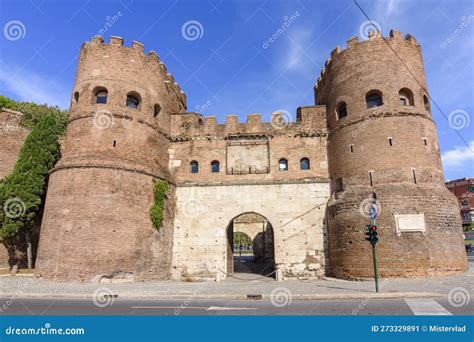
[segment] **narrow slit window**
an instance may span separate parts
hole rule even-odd
[[[427,146],[427,138],[422,138],[424,143],[424,146]]]
[[[416,172],[414,168],[412,170],[413,180],[416,185],[417,183]]]
[[[349,145],[350,149],[350,153],[353,153],[353,145]]]
[[[116,140],[113,140],[113,147],[116,147]]]
[[[368,173],[369,175],[369,182],[370,186],[373,186],[373,171],[369,171]]]
[[[389,146],[393,146],[392,138],[390,136],[388,139]]]

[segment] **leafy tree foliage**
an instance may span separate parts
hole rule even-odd
[[[62,110],[56,106],[49,106],[46,104],[39,105],[32,102],[17,102],[10,99],[4,96],[0,95],[0,108],[5,108],[15,110],[21,112],[23,115],[21,124],[25,127],[32,129],[44,116],[50,115],[54,117],[56,121],[65,126],[67,124],[68,116],[68,111]]]
[[[21,111],[24,115],[22,124],[32,129],[21,149],[16,163],[11,173],[0,184],[0,205],[3,210],[0,211],[0,239],[5,243],[18,241],[18,237],[23,233],[30,233],[33,228],[34,219],[37,215],[43,200],[47,184],[48,174],[59,157],[59,144],[58,140],[65,131],[67,119],[67,112],[63,111],[56,107],[49,107],[45,105],[38,105],[31,103],[18,103],[0,95],[0,107]]]

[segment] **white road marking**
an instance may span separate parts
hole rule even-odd
[[[199,309],[209,311],[214,311],[235,310],[253,310],[258,308],[237,307],[220,307],[216,306],[206,307],[198,307],[186,306],[182,307],[168,306],[131,306],[132,309],[181,309],[179,310],[186,309]]]
[[[219,310],[254,310],[258,308],[237,307],[224,307],[212,306],[208,308],[207,311]]]
[[[132,309],[200,309],[205,310],[208,308],[206,307],[197,307],[185,306],[181,307],[171,306],[131,306]]]
[[[410,308],[414,315],[452,315],[452,313],[447,310],[433,299],[425,298],[406,298],[405,301]]]

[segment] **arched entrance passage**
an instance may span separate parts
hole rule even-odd
[[[232,219],[227,228],[227,274],[232,274],[239,278],[252,279],[264,276],[275,278],[274,236],[272,224],[263,216],[254,212],[244,213]]]

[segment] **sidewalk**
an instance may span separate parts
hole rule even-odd
[[[474,296],[474,266],[471,261],[469,271],[461,275],[425,279],[380,279],[379,283],[380,293],[376,294],[374,290],[374,281],[350,281],[327,278],[323,280],[288,280],[279,282],[271,280],[247,281],[227,280],[218,283],[214,281],[199,282],[155,281],[146,282],[97,284],[99,283],[63,283],[21,276],[8,276],[0,277],[0,297],[52,297],[75,298],[90,298],[96,296],[111,295],[120,298],[128,298],[157,299],[162,298],[229,299],[266,299],[270,298],[278,293],[285,292],[295,300],[314,299],[402,298],[413,297],[436,297],[447,296],[449,292],[459,290]]]

